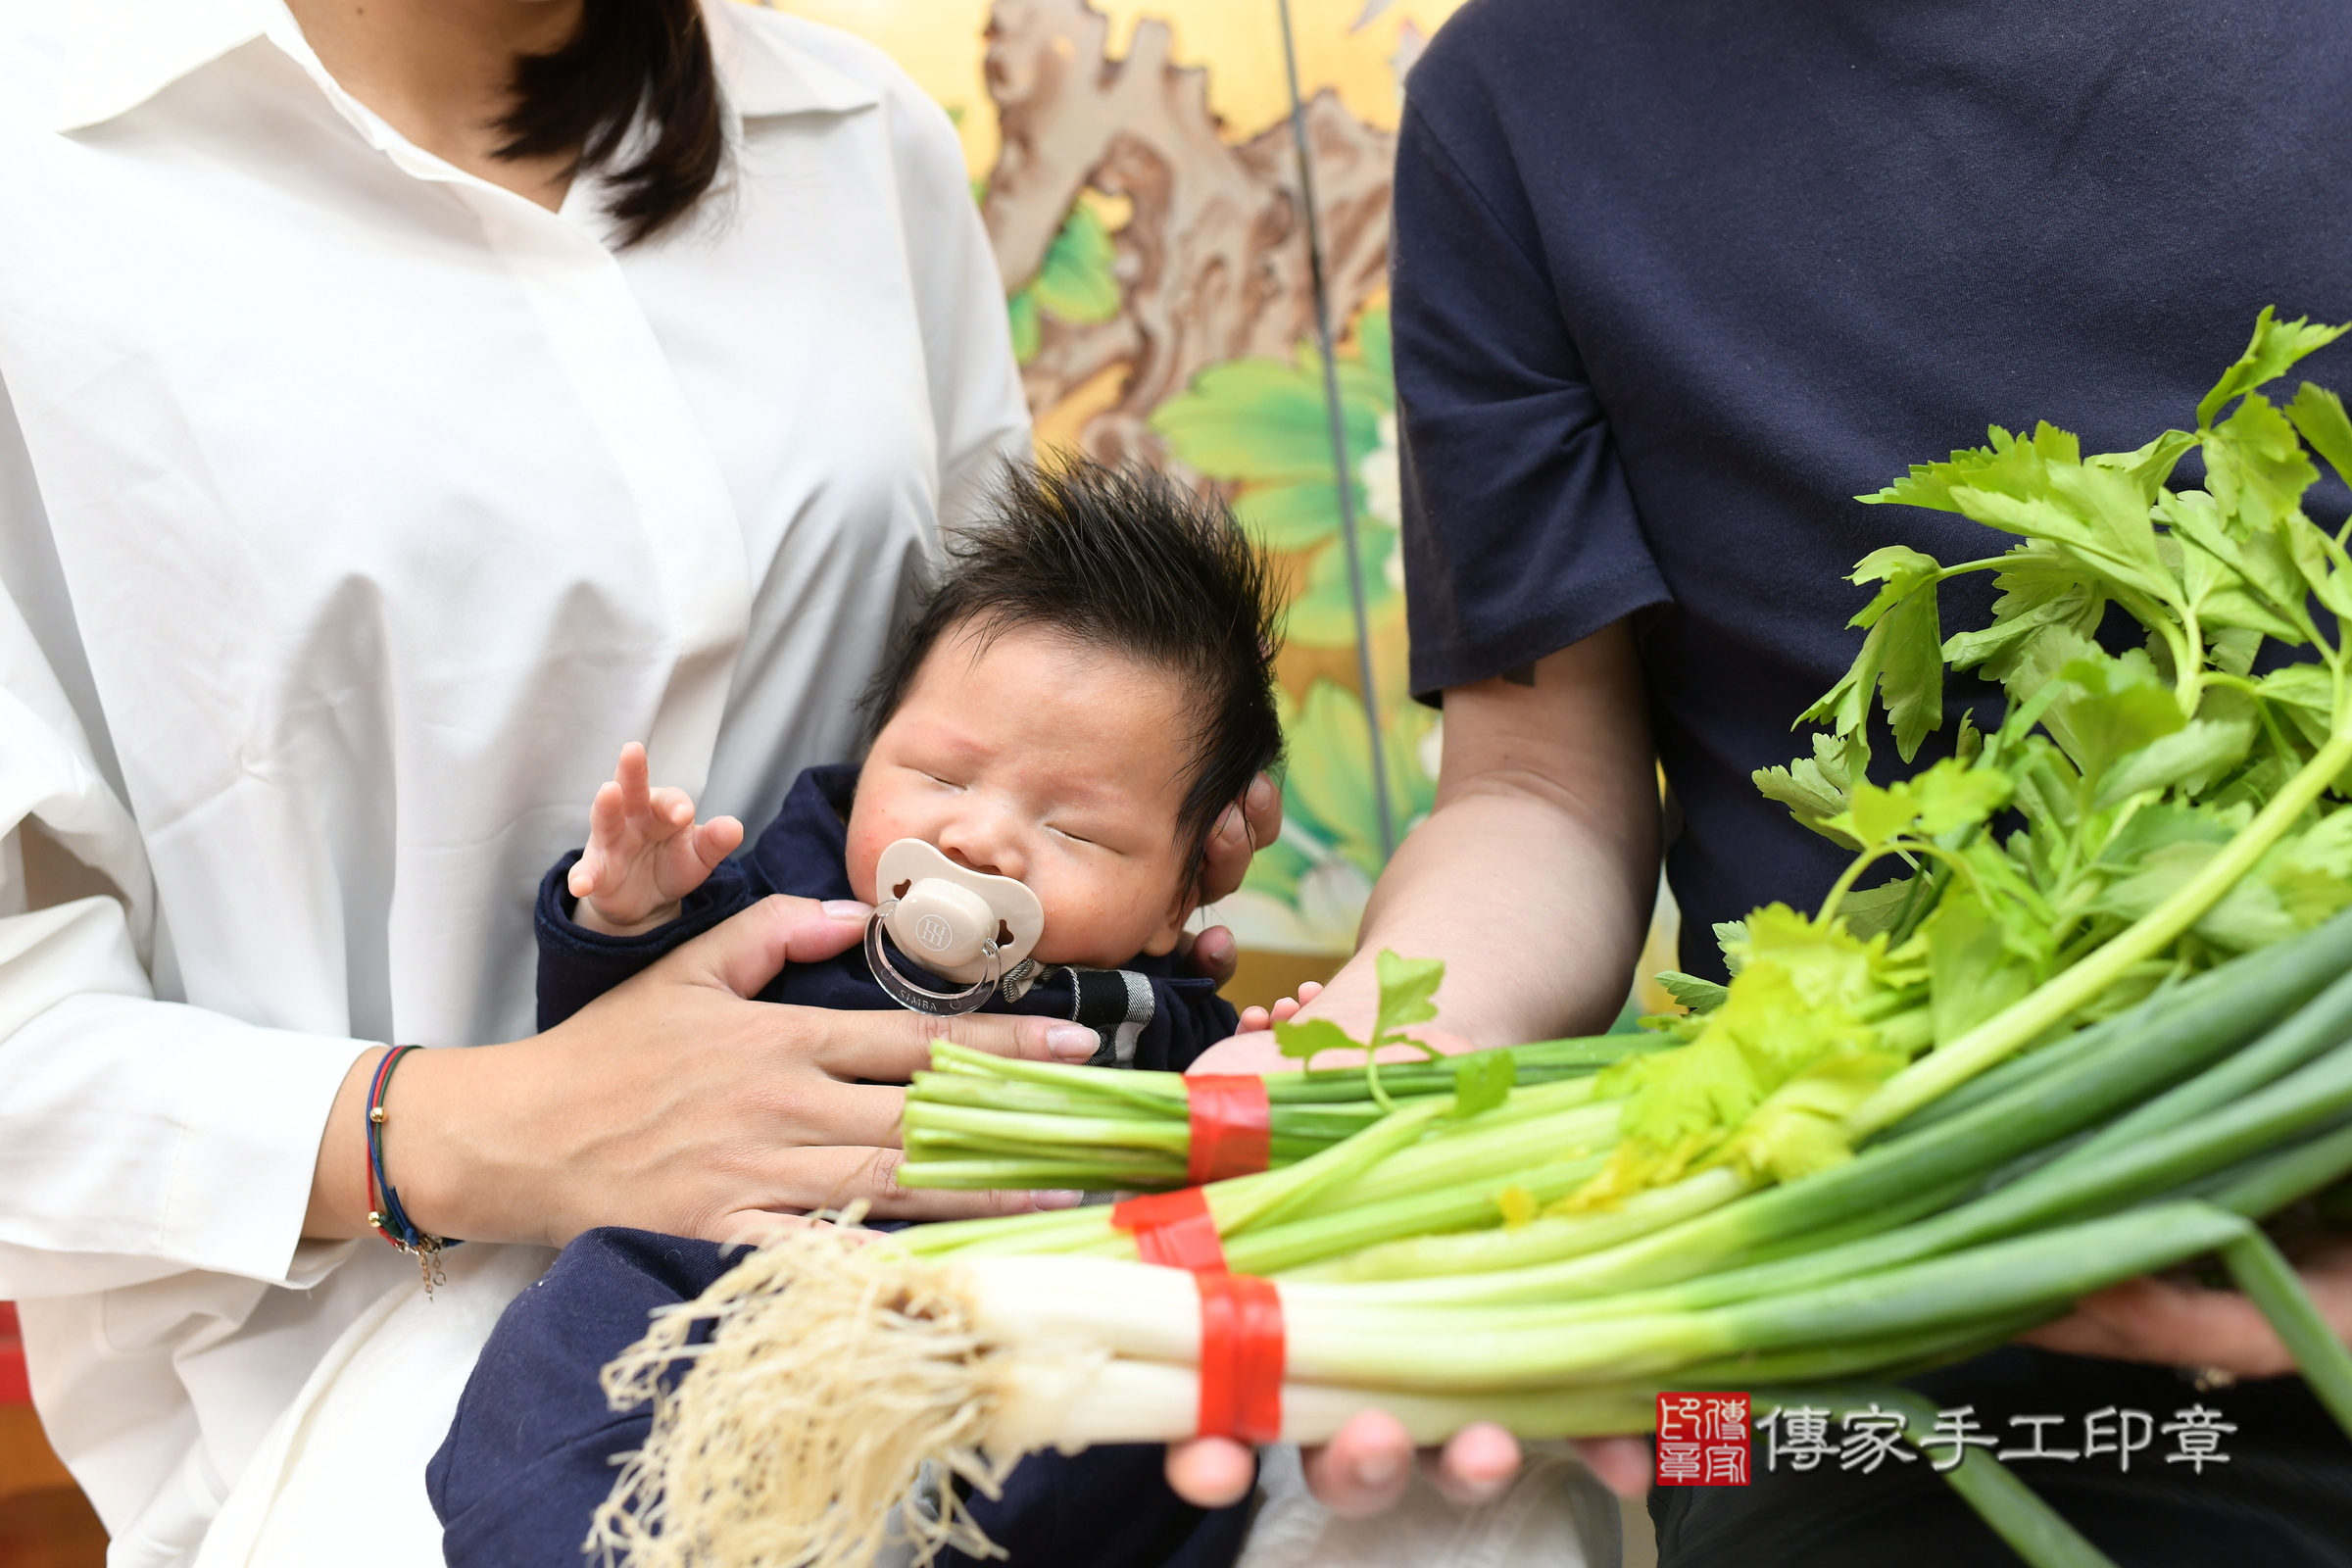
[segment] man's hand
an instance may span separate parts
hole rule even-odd
[[[1402,1496],[1417,1455],[1405,1428],[1382,1411],[1367,1411],[1350,1420],[1327,1445],[1305,1451],[1304,1470],[1309,1489],[1322,1504],[1344,1517],[1365,1517],[1386,1511]],[[1461,1429],[1443,1447],[1421,1457],[1442,1494],[1466,1507],[1493,1500],[1508,1488],[1521,1460],[1519,1444],[1506,1430],[1491,1423],[1480,1423]],[[1255,1473],[1249,1448],[1226,1439],[1201,1439],[1169,1447],[1166,1475],[1172,1490],[1199,1507],[1223,1507],[1246,1496]],[[1618,1495],[1637,1500],[1646,1492],[1651,1460],[1646,1439],[1626,1437],[1577,1440],[1575,1446],[1595,1477]]]
[[[2022,1336],[2025,1342],[2061,1352],[2214,1370],[2244,1378],[2268,1378],[2294,1372],[2294,1360],[2257,1308],[2243,1295],[2142,1277],[2082,1298],[2071,1315]],[[2299,1271],[2316,1303],[2338,1337],[2352,1343],[2352,1239],[2330,1241],[2299,1262]]]
[[[601,786],[591,808],[591,831],[586,849],[568,872],[567,887],[578,902],[577,919],[589,929],[615,936],[635,935],[676,917],[680,901],[744,841],[741,821],[727,815],[697,825],[693,802],[681,789],[651,789],[646,752],[632,741],[621,748],[614,777]]]

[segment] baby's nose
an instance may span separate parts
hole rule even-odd
[[[1019,846],[1020,837],[1015,824],[996,812],[986,810],[949,824],[937,838],[937,847],[956,863],[984,874],[1006,876],[1018,880],[1025,876],[1026,858]]]
[[[952,844],[942,844],[942,851],[956,863],[984,874],[1006,875],[996,863],[974,860],[961,847]]]

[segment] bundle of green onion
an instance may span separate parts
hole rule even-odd
[[[1043,1188],[1152,1191],[1184,1185],[1192,1147],[1187,1079],[1176,1073],[1102,1070],[1005,1058],[941,1042],[933,1044],[933,1070],[915,1075],[902,1126],[906,1157],[896,1174],[902,1186],[922,1188]],[[1501,1073],[1486,1092],[1587,1079],[1600,1067],[1672,1043],[1659,1035],[1614,1035],[1548,1042],[1438,1062],[1413,1062],[1381,1068],[1376,1080],[1361,1070],[1310,1071],[1266,1080],[1269,1168],[1281,1168],[1335,1146],[1401,1107],[1452,1101],[1463,1072]]]
[[[1899,547],[1865,559],[1855,580],[1883,582],[1854,669],[1809,715],[1830,725],[1809,758],[1758,783],[1856,858],[1815,916],[1775,906],[1721,933],[1732,983],[1667,977],[1690,1010],[1631,1055],[1592,1042],[1268,1082],[1270,1168],[1200,1190],[1232,1275],[1269,1277],[1282,1327],[1279,1433],[1311,1443],[1364,1408],[1385,1407],[1428,1440],[1485,1419],[1537,1439],[1647,1429],[1659,1390],[1750,1388],[1758,1400],[1864,1397],[1822,1380],[1897,1377],[2000,1343],[2118,1280],[2214,1253],[2273,1322],[2323,1399],[2352,1431],[2352,1363],[2257,1222],[2352,1172],[2352,662],[2313,606],[2352,615],[2352,559],[2299,509],[2318,455],[2352,475],[2352,424],[2334,396],[2307,383],[2282,411],[2254,390],[2340,332],[2264,314],[2246,353],[2199,406],[2197,428],[2090,459],[2049,426],[1920,468],[1876,499],[1946,508],[2025,538],[2006,555],[1950,568]],[[986,1546],[940,1469],[987,1491],[1030,1448],[1192,1437],[1202,1422],[1209,1284],[1138,1261],[1138,1240],[1107,1207],[924,1227],[886,1240],[811,1225],[762,1248],[606,1370],[616,1405],[653,1402],[654,1427],[596,1524],[605,1551],[636,1565],[859,1563],[896,1528],[923,1548]],[[1144,1076],[990,1063],[945,1047],[908,1105],[909,1166],[936,1184],[1164,1186],[1186,1169],[1184,1086]],[[1864,718],[1882,700],[1905,761],[1941,720],[1943,668],[1979,664],[2008,690],[2008,714],[1989,734],[1963,718],[1950,758],[1886,788],[1868,782]],[[2035,1565],[2105,1560],[1986,1456],[1973,1452],[1950,1478],[2006,1540]],[[1441,969],[1385,955],[1379,1025],[1360,1045],[1326,1024],[1280,1030],[1291,1054],[1383,1048],[1431,1015]],[[1942,640],[1933,585],[1972,568],[2000,573],[1993,624]],[[2119,655],[2092,639],[2113,605],[2146,637]],[[2310,650],[2308,662],[2254,674],[2263,641]],[[2168,487],[2188,450],[2203,450],[2205,488]],[[1901,1390],[1872,1390],[1882,1408],[1914,1411]],[[1864,889],[1864,872],[1893,858],[1895,879]]]

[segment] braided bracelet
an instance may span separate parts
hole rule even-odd
[[[367,1105],[366,1135],[368,1152],[367,1183],[369,1205],[368,1224],[389,1244],[416,1258],[428,1299],[436,1286],[447,1284],[440,1257],[445,1249],[463,1244],[425,1234],[409,1218],[385,1170],[382,1146],[382,1131],[385,1120],[384,1098],[393,1072],[405,1055],[421,1048],[409,1045],[392,1047],[379,1061],[372,1076]]]

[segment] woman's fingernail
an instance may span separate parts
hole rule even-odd
[[[1239,808],[1228,806],[1217,820],[1212,836],[1220,840],[1234,836],[1241,821],[1241,813]]]
[[[820,906],[822,912],[829,918],[842,921],[862,921],[871,915],[873,911],[870,906],[857,900],[826,900]]]
[[[1093,1057],[1101,1043],[1095,1031],[1085,1026],[1065,1024],[1050,1028],[1046,1035],[1047,1049],[1052,1055],[1066,1061],[1082,1061]]]
[[[1358,1484],[1368,1489],[1378,1489],[1386,1486],[1396,1478],[1409,1459],[1409,1455],[1387,1449],[1380,1449],[1359,1456],[1353,1466]]]
[[[1083,1199],[1083,1194],[1076,1190],[1033,1190],[1030,1195],[1034,1208],[1042,1210],[1056,1210],[1078,1206]]]
[[[1246,798],[1249,810],[1254,813],[1263,811],[1272,805],[1274,796],[1273,785],[1262,774],[1253,780],[1247,793]]]

